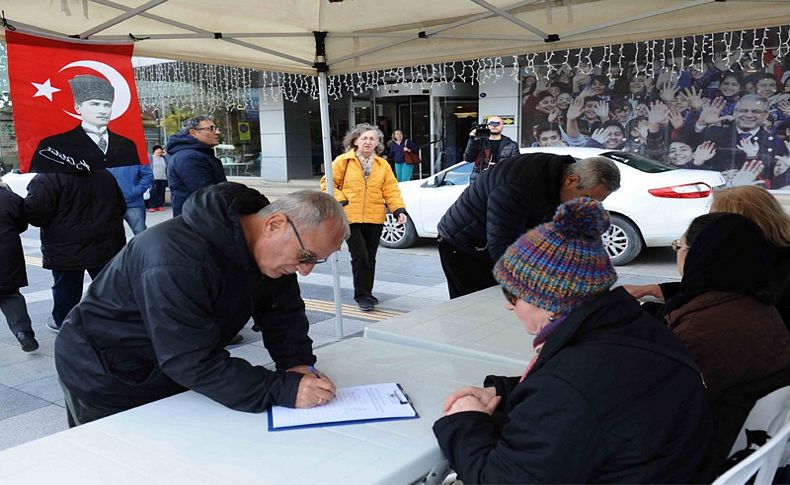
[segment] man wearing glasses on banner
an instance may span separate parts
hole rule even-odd
[[[313,367],[316,362],[308,332],[309,326],[295,273],[306,275],[338,249],[350,233],[344,210],[332,197],[317,191],[293,192],[270,203],[262,194],[241,184],[227,182],[199,189],[184,203],[182,216],[153,226],[132,239],[106,267],[65,320],[55,345],[56,368],[63,388],[69,426],[79,425],[190,389],[237,411],[262,412],[272,405],[306,408],[324,404],[334,398],[335,384]],[[275,372],[232,355],[224,348],[252,317],[260,329],[265,347],[277,367]]]
[[[503,119],[498,116],[491,116],[485,124],[478,125],[472,130],[465,150],[463,160],[474,163],[474,167],[470,179],[470,184],[474,182],[481,172],[496,164],[499,160],[520,155],[517,143],[508,137],[502,134],[504,127]]]
[[[219,144],[220,131],[211,117],[207,115],[199,115],[186,120],[181,131],[170,137],[165,150],[170,157],[167,169],[167,178],[172,198],[173,218],[181,215],[184,202],[193,193],[202,187],[227,181],[221,161],[214,155],[213,148]]]

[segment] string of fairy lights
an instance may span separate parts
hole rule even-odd
[[[399,86],[428,88],[459,83],[486,84],[510,76],[516,83],[527,74],[550,79],[561,69],[590,74],[596,69],[610,79],[633,64],[636,73],[652,77],[662,71],[669,71],[670,77],[684,70],[704,71],[706,63],[715,63],[723,70],[755,71],[766,68],[767,57],[782,58],[790,52],[790,25],[725,32],[709,33],[693,36],[614,44],[576,49],[418,65],[328,76],[328,97],[338,99],[346,95],[357,96],[376,90]],[[179,62],[136,68],[138,91],[142,106],[175,106],[199,111],[250,107],[254,97],[251,92],[256,89],[262,101],[283,99],[293,102],[304,96],[318,99],[318,85],[316,76]]]
[[[334,100],[347,95],[358,96],[376,90],[399,86],[429,88],[460,83],[484,84],[498,81],[508,75],[517,83],[522,76],[531,75],[549,80],[561,69],[590,74],[597,68],[602,75],[611,77],[623,72],[631,64],[637,72],[652,77],[660,71],[669,71],[670,75],[691,69],[702,71],[707,63],[716,63],[724,70],[732,69],[745,71],[765,69],[769,58],[781,59],[790,54],[790,25],[713,33],[690,36],[553,51],[400,67],[328,76],[328,96]],[[285,99],[294,103],[302,97],[318,99],[318,84],[316,76],[257,70],[239,67],[182,62],[164,62],[135,68],[138,96],[143,109],[178,109],[196,112],[214,112],[218,110],[240,110],[252,108],[257,101]],[[10,104],[5,44],[0,44],[0,109],[8,109]]]

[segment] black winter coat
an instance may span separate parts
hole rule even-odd
[[[516,157],[520,155],[518,144],[503,134],[499,146],[498,153],[493,153],[489,155],[491,158],[491,163],[484,165],[482,159],[485,155],[485,146],[488,142],[484,140],[472,138],[468,140],[464,153],[463,160],[475,163],[474,172],[480,172],[494,166],[497,163],[507,158]]]
[[[220,159],[215,158],[212,147],[201,142],[188,134],[176,134],[169,138],[166,150],[170,158],[167,167],[167,178],[172,197],[173,217],[181,215],[184,203],[191,194],[203,187],[227,181]]]
[[[701,376],[678,339],[659,322],[642,311],[639,304],[620,287],[574,310],[549,337],[527,378],[519,384],[519,378],[487,377],[485,386],[495,386],[503,399],[493,417],[481,412],[463,412],[441,418],[433,425],[440,447],[464,483],[687,483],[693,475],[707,446],[711,429]]]
[[[20,288],[28,285],[23,249],[19,235],[27,229],[28,225],[24,218],[23,213],[24,200],[8,188],[0,186],[0,263],[3,267],[0,271],[0,290],[11,290]]]
[[[30,224],[41,228],[40,235],[44,268],[62,271],[102,268],[126,243],[123,220],[126,207],[123,195],[114,177],[105,168],[85,173],[74,174],[66,173],[39,173],[29,183],[24,208],[25,217]]]
[[[256,212],[269,203],[263,195],[240,184],[226,183],[198,190],[185,204],[183,215],[152,227],[135,237],[92,283],[83,299],[67,317],[56,341],[55,358],[59,376],[71,392],[88,402],[126,409],[191,389],[236,410],[259,413],[274,403],[293,407],[301,374],[281,371],[297,365],[311,365],[315,362],[304,305],[295,274],[273,280],[261,274],[246,244],[238,216]],[[262,329],[263,341],[280,371],[274,372],[231,356],[224,348],[252,317]]]
[[[521,234],[542,223],[550,221],[560,202],[560,190],[565,166],[575,162],[574,157],[539,153],[535,153],[505,160],[485,171],[459,197],[443,216],[438,225],[439,236],[456,248],[492,265]]]

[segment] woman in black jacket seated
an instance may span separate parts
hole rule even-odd
[[[507,298],[506,307],[514,312],[534,338],[534,345],[539,352],[521,377],[488,376],[483,387],[463,387],[447,398],[443,417],[433,425],[440,447],[464,483],[528,483],[549,482],[572,483],[681,483],[690,481],[708,444],[710,430],[703,384],[698,370],[676,337],[664,326],[642,311],[639,304],[623,289],[608,290],[618,278],[599,237],[609,226],[609,217],[598,201],[582,197],[559,206],[553,221],[531,230],[510,246],[495,267],[494,274]]]

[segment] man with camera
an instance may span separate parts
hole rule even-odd
[[[464,153],[464,160],[475,164],[470,179],[470,184],[476,180],[479,174],[495,164],[502,159],[520,155],[517,143],[502,133],[504,126],[502,118],[498,116],[491,116],[485,124],[477,125],[470,133],[470,137]]]

